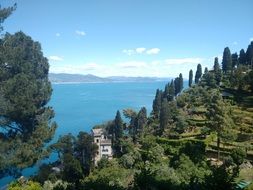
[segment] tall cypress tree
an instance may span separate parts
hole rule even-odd
[[[119,156],[121,154],[121,150],[120,139],[121,138],[123,137],[123,121],[121,117],[121,115],[119,111],[120,110],[118,110],[115,117],[114,122],[114,130],[113,145],[115,152],[115,154]]]
[[[167,100],[169,101],[173,101],[175,96],[175,89],[174,82],[172,79],[171,82],[169,86]]]
[[[230,50],[227,46],[224,50],[223,54],[222,65],[222,69],[224,73],[228,73],[227,72],[232,70],[232,58]]]
[[[180,81],[179,77],[176,77],[174,81],[175,93],[176,96],[180,91]]]
[[[202,75],[202,68],[201,64],[198,64],[197,66],[197,70],[195,76],[195,84],[198,84],[200,79]]]
[[[157,89],[156,93],[155,98],[153,101],[153,107],[152,105],[153,109],[153,114],[156,119],[158,119],[160,113],[162,100],[162,91],[158,89]]]
[[[242,65],[246,65],[246,54],[244,50],[245,49],[241,49],[239,55],[239,64]]]
[[[193,78],[193,73],[192,68],[189,72],[189,84],[188,82],[190,88],[192,86]]]
[[[179,94],[183,89],[183,77],[181,73],[179,75]]]
[[[250,45],[248,47],[246,53],[246,59],[247,65],[251,65],[252,67],[253,63],[253,40]]]
[[[218,57],[215,57],[214,64],[214,72],[216,83],[218,86],[220,83],[222,78],[222,74],[218,60]]]
[[[121,115],[119,111],[119,109],[116,114],[114,122],[115,124],[115,139],[116,141],[120,139],[121,137],[122,139],[123,133],[123,121],[121,117]]]
[[[238,54],[237,53],[233,53],[232,56],[232,68],[236,68],[234,67],[238,66],[238,61],[239,63],[238,58]]]

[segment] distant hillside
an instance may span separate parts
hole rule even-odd
[[[61,73],[57,74],[53,73],[50,73],[49,76],[49,80],[53,83],[66,83],[83,82],[111,82],[111,80],[109,79],[103,78],[88,74],[89,75],[73,74],[69,74]]]
[[[78,82],[82,83],[89,82],[147,82],[164,81],[168,81],[169,79],[170,78],[166,78],[148,77],[126,77],[120,76],[106,77],[104,78],[89,74],[88,75],[74,74],[69,74],[61,73],[57,74],[53,73],[50,73],[49,76],[49,80],[53,83],[73,83]]]

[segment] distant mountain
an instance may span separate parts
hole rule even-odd
[[[60,74],[53,73],[49,73],[49,80],[53,83],[79,83],[106,82],[147,82],[164,81],[168,81],[171,79],[169,78],[148,77],[128,77],[120,76],[104,77],[100,77],[93,75],[90,74],[86,75],[76,74],[72,74],[58,73]]]
[[[53,73],[49,73],[49,80],[53,83],[74,83],[97,82],[111,82],[110,79],[109,79],[98,77],[94,75],[88,74],[89,75],[73,74],[69,74],[61,73],[57,74]]]
[[[170,79],[168,78],[149,77],[131,77],[117,76],[113,76],[111,77],[106,77],[109,79],[115,82],[148,82],[163,81],[167,81]]]

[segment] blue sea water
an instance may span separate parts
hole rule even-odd
[[[89,132],[94,125],[100,124],[112,119],[114,119],[117,110],[122,110],[127,108],[131,108],[138,111],[141,107],[145,106],[150,113],[152,107],[152,103],[157,88],[163,89],[167,81],[161,81],[163,82],[135,83],[91,83],[69,84],[53,84],[53,94],[49,104],[55,109],[55,120],[59,126],[56,132],[56,136],[63,134],[71,133],[75,135],[80,131],[85,131]]]
[[[160,82],[140,82],[132,83],[134,82],[122,83],[89,83],[67,84],[53,84],[53,93],[49,105],[52,106],[55,112],[55,116],[54,120],[59,124],[53,141],[56,141],[59,136],[70,133],[77,135],[79,131],[84,131],[89,132],[94,125],[101,124],[109,120],[114,119],[117,110],[123,111],[123,109],[130,108],[137,110],[144,106],[147,108],[148,112],[150,112],[152,108],[152,102],[155,96],[156,88],[163,89],[167,81],[162,81]],[[38,167],[41,163],[39,163],[34,167],[26,169],[21,173],[25,176],[29,176],[37,171]],[[11,181],[14,178],[6,177],[0,180],[0,188]],[[56,156],[51,156],[46,162],[52,161]]]

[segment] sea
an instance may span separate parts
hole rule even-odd
[[[117,110],[121,111],[128,108],[138,111],[142,107],[146,107],[149,114],[152,109],[152,103],[157,89],[164,89],[165,84],[170,81],[158,81],[156,82],[129,82],[107,83],[82,83],[60,84],[52,84],[53,91],[49,105],[53,107],[55,114],[54,121],[56,121],[58,126],[52,143],[56,141],[60,135],[64,135],[69,133],[76,135],[81,131],[90,132],[93,126],[101,124],[114,119],[116,114]],[[42,163],[41,161],[33,167],[24,170],[22,174],[27,177],[34,174]],[[14,179],[11,176],[0,179],[0,188]],[[42,162],[51,162],[55,160],[55,156],[50,157]],[[187,87],[187,81],[184,82],[184,87]]]

